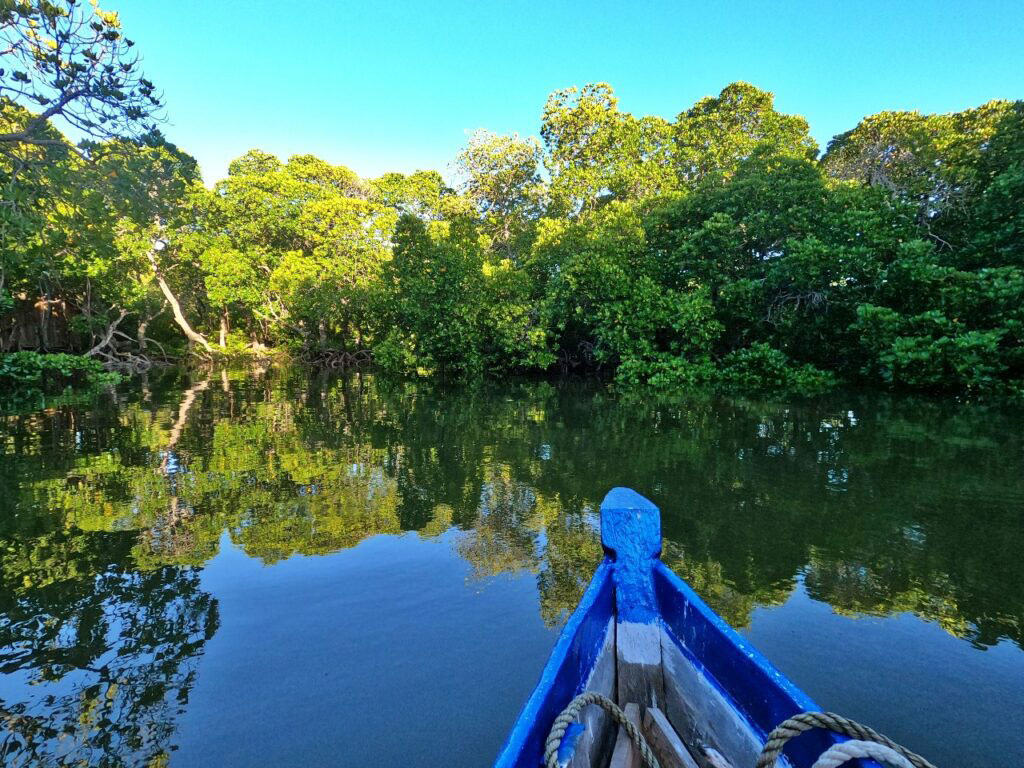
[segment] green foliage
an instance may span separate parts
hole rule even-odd
[[[689,291],[666,290],[649,277],[643,276],[633,282],[628,298],[603,305],[597,313],[597,325],[595,329],[599,358],[618,362],[617,378],[628,383],[643,383],[643,379],[663,372],[667,367],[706,366],[715,343],[723,328],[716,319],[707,289],[699,288]]]
[[[394,328],[373,346],[373,358],[376,365],[383,371],[394,376],[402,377],[415,375],[417,371],[417,352],[411,336]]]
[[[857,127],[833,139],[823,160],[824,167],[835,177],[882,188],[915,207],[921,228],[957,260],[970,255],[975,257],[975,266],[992,263],[993,254],[980,249],[1000,228],[991,217],[1005,204],[1005,195],[1015,187],[1016,169],[1024,159],[1024,103],[994,100],[981,106],[951,114],[923,115],[918,112],[884,112],[864,118]],[[1014,225],[1008,227],[1012,241]]]
[[[461,205],[453,190],[445,183],[441,175],[435,171],[418,171],[409,175],[394,173],[388,173],[369,182],[370,199],[394,210],[399,214],[408,213],[427,219],[438,219],[469,208]]]
[[[548,318],[536,295],[535,285],[528,272],[507,259],[496,263],[485,262],[483,266],[482,309],[481,317],[484,363],[487,370],[494,372],[509,370],[545,370],[555,361],[550,346],[550,334]]]
[[[549,307],[564,347],[574,347],[579,344],[596,342],[595,330],[599,322],[599,314],[608,304],[628,299],[630,281],[638,272],[645,255],[645,236],[640,217],[633,207],[622,203],[613,203],[576,221],[550,220],[543,222],[531,258],[529,268],[543,286]]]
[[[509,259],[490,261],[487,255],[488,238],[469,221],[428,224],[409,214],[402,216],[396,229],[394,258],[385,266],[383,286],[376,296],[376,308],[389,330],[374,348],[374,360],[386,370],[396,373],[440,374],[445,376],[547,368],[553,361],[543,309],[539,309],[530,274]]]
[[[940,256],[931,246],[909,242],[884,274],[877,301],[859,306],[853,329],[858,333],[863,354],[861,373],[873,379],[879,379],[892,386],[974,395],[1019,393],[1024,374],[1024,273],[1018,266],[963,270],[940,263]]]
[[[1014,391],[1020,385],[1006,379],[1011,364],[1004,348],[1007,329],[969,330],[961,323],[950,319],[937,309],[911,316],[902,316],[891,309],[867,304],[859,308],[856,328],[862,335],[862,343],[870,356],[863,372],[890,384],[902,387],[964,393],[968,395],[1001,394]]]
[[[722,359],[720,371],[716,373],[715,379],[733,389],[744,392],[770,390],[790,391],[802,394],[817,394],[833,388],[837,382],[834,375],[829,372],[820,370],[809,364],[796,365],[784,353],[764,343],[759,342],[747,347],[733,351]]]
[[[42,354],[28,350],[0,355],[0,386],[9,387],[11,393],[20,396],[37,392],[58,393],[66,388],[97,389],[116,384],[121,379],[117,373],[107,372],[97,359],[68,354]]]
[[[1019,202],[1024,199],[1024,163],[1017,163],[1000,172],[978,198],[971,224],[970,238],[963,263],[973,265],[1011,265],[1024,268],[1024,209]]]
[[[513,257],[521,251],[530,232],[532,223],[541,210],[543,191],[539,173],[541,150],[536,140],[521,139],[517,136],[500,136],[479,130],[470,139],[468,145],[457,158],[457,166],[464,179],[463,190],[480,215],[482,227],[503,254]]]
[[[213,306],[227,306],[233,303],[249,306],[258,305],[260,298],[258,272],[251,260],[244,254],[231,247],[230,242],[225,239],[208,245],[198,255],[199,266],[204,276],[205,295]]]
[[[665,121],[655,117],[636,118],[620,111],[611,86],[604,82],[554,92],[549,97],[543,111],[541,133],[547,152],[545,163],[551,177],[549,215],[572,216],[591,211],[610,200],[628,201],[646,198],[671,190],[675,183],[671,162],[671,128]]]
[[[812,160],[817,156],[818,146],[809,134],[809,127],[805,119],[799,116],[781,114],[774,110],[774,95],[743,82],[735,82],[724,88],[717,97],[706,97],[689,109],[679,114],[674,129],[676,170],[682,183],[692,186],[710,178],[732,176],[742,161],[756,152]]]
[[[141,74],[139,58],[131,51],[134,43],[123,35],[118,13],[99,9],[97,1],[86,4],[71,1],[55,2],[48,0],[5,0],[0,6],[0,39],[3,49],[4,67],[0,69],[0,102],[16,101],[40,110],[44,118],[27,120],[15,130],[0,132],[0,154],[8,154],[12,147],[47,140],[48,120],[56,119],[91,138],[104,139],[139,136],[151,132],[162,106],[156,87]]]
[[[481,336],[481,320],[484,252],[482,246],[472,229],[453,228],[446,224],[428,226],[420,219],[407,214],[401,217],[396,230],[394,258],[386,267],[384,293],[379,300],[390,327],[384,360],[393,364],[402,360],[403,356],[392,350],[407,348],[419,371],[444,375],[457,375],[482,371],[484,364]]]
[[[1024,383],[1024,102],[996,101],[951,115],[881,112],[834,139],[822,159],[802,117],[778,112],[772,94],[740,81],[680,112],[674,121],[623,112],[610,85],[597,83],[557,90],[545,102],[538,139],[477,131],[457,158],[454,186],[433,170],[363,179],[351,170],[307,154],[283,160],[256,148],[236,159],[212,190],[201,187],[195,161],[155,133],[129,132],[81,143],[80,156],[45,118],[36,128],[46,140],[0,156],[0,255],[0,326],[11,346],[89,353],[113,368],[188,354],[214,358],[266,357],[275,346],[333,366],[369,362],[395,374],[461,377],[511,372],[600,371],[626,386],[759,388],[819,391],[841,380],[978,397],[1019,393]],[[0,131],[16,132],[36,118],[22,104],[0,99]],[[37,307],[58,307],[52,324]]]

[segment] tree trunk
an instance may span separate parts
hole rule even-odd
[[[223,307],[220,318],[219,341],[219,345],[222,349],[226,347],[227,336],[229,329],[229,320],[227,307]]]
[[[91,357],[97,354],[105,348],[111,342],[113,335],[121,321],[128,315],[127,311],[122,310],[118,318],[108,325],[108,327],[102,339],[93,347],[85,353],[85,357]]]
[[[201,345],[207,352],[211,352],[212,348],[204,336],[193,330],[182,312],[180,305],[160,271],[154,252],[150,251],[148,257],[161,291],[172,310],[173,317],[189,341]]]
[[[45,292],[41,301],[38,305],[40,307],[39,324],[39,334],[40,344],[44,352],[49,352],[47,321],[50,313],[49,306],[49,292]]]
[[[147,350],[147,339],[145,335],[148,326],[149,318],[144,318],[138,323],[137,334],[137,339],[141,354],[145,354]]]

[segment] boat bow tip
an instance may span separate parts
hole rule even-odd
[[[606,552],[620,556],[626,555],[639,563],[660,556],[662,543],[659,508],[652,502],[632,489],[624,487],[616,487],[607,493],[601,505],[601,541]]]

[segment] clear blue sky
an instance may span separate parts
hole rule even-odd
[[[975,0],[916,2],[898,0],[699,2],[631,0],[513,2],[482,0],[420,2],[281,0],[107,0],[102,6],[120,12],[125,32],[138,43],[147,75],[165,92],[169,138],[199,159],[208,183],[224,175],[229,160],[255,146],[285,157],[308,151],[367,176],[425,168],[446,170],[472,129],[537,134],[544,99],[553,89],[603,80],[613,85],[623,110],[669,118],[732,81],[745,80],[774,92],[779,110],[805,115],[822,148],[833,135],[854,126],[862,116],[886,109],[957,110],[996,98],[1024,99],[1024,3]]]

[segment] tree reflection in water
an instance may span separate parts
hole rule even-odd
[[[22,697],[2,697],[0,755],[7,766],[90,765],[161,765],[168,757],[176,714],[186,705],[203,645],[217,630],[217,603],[199,587],[198,569],[166,566],[143,571],[129,566],[133,536],[120,533],[88,534],[53,531],[28,542],[30,549],[14,550],[8,545],[3,557],[3,587],[0,602],[0,675],[22,683]]]
[[[615,396],[597,384],[532,382],[445,389],[424,385],[388,386],[369,377],[335,378],[292,372],[223,376],[217,386],[170,377],[146,382],[143,392],[87,408],[65,407],[6,416],[0,424],[0,579],[0,660],[4,762],[11,765],[160,765],[171,747],[176,715],[186,702],[204,644],[217,629],[217,601],[199,587],[199,569],[219,551],[224,534],[244,553],[269,565],[296,555],[322,555],[354,546],[371,535],[416,531],[426,538],[455,528],[454,546],[479,580],[505,573],[534,573],[543,621],[554,627],[574,608],[600,556],[597,505],[611,484],[634,486],[663,507],[666,560],[734,626],[746,626],[754,606],[782,604],[801,580],[810,596],[852,616],[912,612],[981,647],[1024,639],[1024,574],[1017,564],[1024,544],[1021,418],[1019,414],[917,399],[836,395],[817,401],[777,402],[693,396],[669,402]]]

